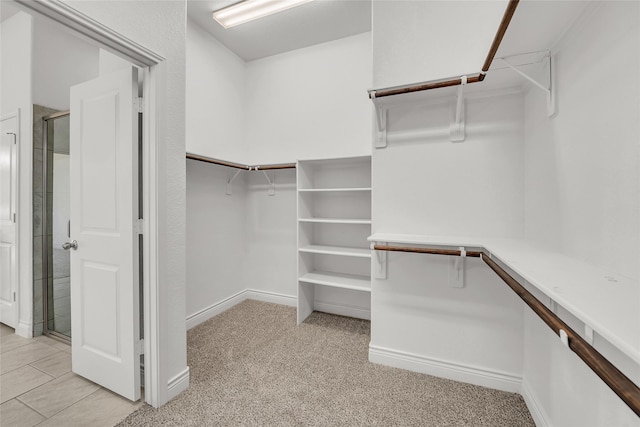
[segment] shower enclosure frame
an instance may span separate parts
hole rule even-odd
[[[43,172],[42,177],[43,193],[42,210],[41,214],[42,222],[42,267],[43,287],[42,292],[43,314],[43,334],[70,344],[72,338],[49,328],[49,266],[49,256],[51,248],[48,243],[48,232],[51,218],[47,216],[48,210],[48,176],[49,122],[59,118],[70,116],[70,110],[59,112],[43,117],[42,129],[43,141]]]

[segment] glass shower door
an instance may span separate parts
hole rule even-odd
[[[60,113],[47,119],[46,139],[47,155],[45,180],[46,196],[46,213],[45,218],[47,232],[46,243],[47,288],[46,293],[46,332],[71,338],[70,275],[70,253],[61,247],[68,239],[70,232],[70,203],[69,148],[69,113]]]

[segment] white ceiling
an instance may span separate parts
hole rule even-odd
[[[234,27],[226,29],[212,19],[212,12],[238,0],[187,0],[188,17],[200,26],[245,61],[249,61],[365,32],[371,31],[371,0],[316,0],[291,9]]]
[[[485,80],[480,86],[484,90],[505,87],[514,87],[518,86],[528,88],[531,84],[513,71],[509,69],[497,58],[514,56],[508,59],[510,63],[517,66],[522,71],[537,78],[543,84],[549,84],[545,79],[540,80],[542,62],[537,62],[543,58],[542,54],[521,55],[533,52],[553,50],[566,32],[585,11],[591,2],[587,0],[553,1],[545,1],[523,0],[519,4],[496,54],[496,58],[493,62]]]
[[[559,40],[581,15],[585,9],[591,2],[583,0],[579,1],[574,0],[566,1],[538,1],[526,0],[519,3],[499,49],[497,53],[497,57],[519,54],[541,50],[549,50],[555,47]]]

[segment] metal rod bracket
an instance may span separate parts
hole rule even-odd
[[[449,279],[449,283],[451,287],[458,288],[464,288],[465,265],[466,251],[464,247],[459,247],[460,252],[460,256],[453,256],[450,262]]]
[[[241,170],[242,169],[238,170],[231,176],[231,178],[227,180],[226,187],[226,192],[225,190],[226,195],[232,195],[232,183],[241,171]]]
[[[268,195],[270,196],[274,196],[275,194],[275,179],[270,179],[266,171],[262,170],[261,171],[264,175],[264,176],[267,181],[269,186],[268,189]],[[259,170],[259,166],[255,166],[255,170]]]
[[[372,262],[373,276],[377,279],[383,280],[387,279],[387,263],[388,265],[387,252],[385,251],[381,251],[375,250],[375,242],[370,244],[370,248],[375,254],[374,258],[375,262],[373,264]],[[384,244],[384,243],[378,242]]]
[[[457,99],[455,109],[453,113],[453,119],[450,125],[450,140],[453,142],[461,142],[465,140],[465,119],[464,96],[464,88],[466,85],[468,80],[466,75],[460,78],[461,83],[458,87]]]
[[[567,334],[565,330],[561,329],[559,331],[559,336],[561,341],[565,346],[569,347],[569,339]]]
[[[555,75],[555,62],[551,53],[547,53],[542,63],[545,68],[545,70],[548,74],[548,84],[546,85],[541,83],[537,80],[519,69],[504,58],[497,58],[505,65],[530,82],[536,87],[542,90],[546,94],[547,106],[547,115],[550,119],[555,116],[557,112],[555,96],[555,86],[553,82]]]
[[[375,148],[385,148],[387,145],[387,125],[388,107],[382,105],[381,99],[375,99],[375,91],[370,95],[374,105],[374,111],[376,127],[374,132],[375,136]]]

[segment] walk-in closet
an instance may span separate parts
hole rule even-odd
[[[217,0],[119,1],[5,0],[1,2],[0,221],[0,415],[3,425],[350,425],[567,427],[640,426],[640,26],[640,2],[620,0],[411,0]]]
[[[314,311],[371,320],[370,362],[521,394],[536,425],[635,425],[640,349],[640,289],[638,285],[638,85],[624,75],[638,68],[638,4],[630,2],[524,2],[483,3],[373,2],[371,31],[257,59],[243,60],[195,22],[189,28],[187,103],[187,152],[198,155],[250,164],[296,163],[296,171],[234,172],[231,168],[187,160],[187,316],[195,324],[246,298],[295,306],[299,325]],[[225,118],[212,131],[204,116]],[[226,189],[233,179],[233,195]]]

